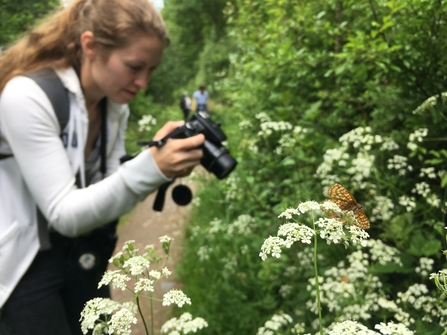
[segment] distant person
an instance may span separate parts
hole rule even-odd
[[[180,107],[182,110],[184,115],[184,119],[186,122],[189,118],[189,116],[191,109],[191,100],[187,92],[184,92],[180,103]]]
[[[199,90],[195,91],[193,95],[193,105],[192,110],[197,111],[205,111],[209,112],[209,104],[208,99],[209,101],[209,95],[207,91],[206,90],[204,85],[200,85],[202,86],[199,86]]]

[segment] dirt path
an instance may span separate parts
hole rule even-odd
[[[169,278],[160,279],[155,286],[154,297],[161,299],[164,293],[174,288],[181,289],[181,284],[178,280],[175,273],[175,267],[182,254],[183,247],[181,244],[183,239],[184,227],[191,205],[184,207],[179,206],[174,203],[171,198],[172,185],[167,191],[164,208],[162,212],[155,212],[152,208],[155,194],[150,195],[145,201],[137,205],[137,206],[130,215],[127,223],[119,226],[118,231],[118,242],[116,250],[121,250],[124,243],[129,240],[135,240],[135,247],[143,250],[146,245],[153,244],[160,256],[164,255],[159,242],[159,237],[167,235],[175,239],[171,242],[171,253],[172,259],[168,260],[167,268],[173,273]],[[160,329],[163,324],[172,317],[170,307],[162,306],[160,302],[154,302],[154,334],[160,334]],[[124,292],[120,290],[112,290],[112,299],[119,301],[131,301],[131,296],[128,292]],[[138,316],[138,323],[132,327],[132,335],[146,335],[143,324]],[[150,321],[150,314],[149,301],[144,299],[142,308],[146,321]],[[112,265],[111,269],[115,269]]]

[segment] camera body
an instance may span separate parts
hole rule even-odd
[[[186,138],[200,134],[205,135],[205,142],[201,147],[203,151],[203,156],[201,160],[201,164],[207,171],[211,172],[219,179],[223,179],[233,171],[237,164],[237,161],[231,156],[229,152],[222,144],[227,138],[224,132],[221,130],[220,125],[214,122],[207,111],[198,111],[182,126],[179,127],[162,139],[163,144],[169,138]]]

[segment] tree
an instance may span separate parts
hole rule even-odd
[[[171,45],[166,51],[161,65],[154,74],[153,78],[149,84],[147,92],[154,97],[155,101],[162,102],[170,102],[175,101],[174,94],[186,87],[193,89],[203,83],[210,87],[216,79],[229,65],[228,56],[230,45],[226,36],[226,18],[223,12],[227,2],[226,0],[195,0],[191,1],[171,0],[165,3],[162,12],[165,21],[170,33]]]

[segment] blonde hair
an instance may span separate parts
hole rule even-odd
[[[81,63],[81,52],[80,37],[84,31],[91,31],[94,36],[94,41],[97,46],[105,51],[126,47],[131,37],[139,33],[143,33],[158,37],[163,43],[166,48],[170,42],[166,27],[160,14],[149,0],[73,0],[67,7],[55,13],[46,21],[35,28],[3,53],[0,58],[0,93],[7,82],[15,76],[47,67],[60,68],[73,67],[79,71]]]

